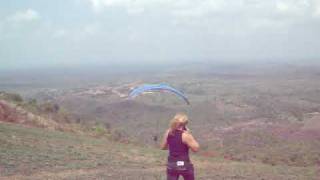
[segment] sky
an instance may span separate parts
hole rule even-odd
[[[53,0],[12,0],[8,1],[0,1],[0,69],[12,69],[40,67],[55,67],[66,66],[112,64],[138,64],[194,61],[258,61],[263,59],[278,60],[276,59],[297,60],[320,59],[320,0]]]

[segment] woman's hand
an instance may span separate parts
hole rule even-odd
[[[191,130],[187,127],[185,127],[185,131],[189,133],[191,133]]]

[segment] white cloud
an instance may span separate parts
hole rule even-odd
[[[193,1],[179,1],[173,5],[172,11],[173,15],[174,15],[178,17],[202,17],[209,14],[210,13],[214,12],[218,12],[228,7],[223,7],[226,5],[225,2],[226,1],[218,0],[214,1],[210,0],[204,0],[202,1],[197,3],[193,3]]]
[[[145,7],[150,5],[154,3],[156,1],[148,0],[150,1],[142,0],[90,0],[91,4],[93,8],[96,12],[100,12],[104,9],[109,7],[121,7],[127,10],[128,13],[131,14],[141,13],[144,12]]]
[[[162,8],[169,12],[173,15],[177,17],[202,17],[210,14],[211,13],[237,14],[238,13],[250,13],[259,15],[261,13],[260,10],[264,12],[268,11],[270,15],[270,13],[279,13],[283,15],[305,15],[310,13],[310,7],[314,5],[316,6],[314,12],[315,16],[316,15],[320,14],[320,0],[267,0],[269,1],[261,0],[198,0],[200,1],[192,0],[88,0],[93,8],[96,12],[100,12],[108,8],[116,7],[125,9],[129,14],[139,13],[143,13],[147,9],[152,9],[150,8],[158,9]]]
[[[288,4],[284,2],[281,1],[276,3],[276,8],[277,6],[278,11],[283,12],[287,12],[290,8]]]
[[[38,12],[32,9],[26,9],[28,10],[19,11],[12,15],[7,18],[8,21],[11,22],[27,22],[36,20],[40,19],[40,16]]]
[[[84,25],[83,32],[84,34],[89,35],[93,35],[97,33],[98,33],[99,29],[100,29],[100,25],[97,23],[92,23],[94,24],[89,24],[85,26]]]
[[[54,32],[53,31],[53,36],[54,38],[58,38],[63,37],[67,35],[67,31],[64,29],[60,29],[58,30]]]
[[[310,1],[306,0],[298,0],[300,1],[292,0],[280,0],[276,2],[276,8],[278,12],[287,15],[296,15],[301,16],[306,15],[309,10],[310,5]]]
[[[312,3],[313,8],[314,12],[313,10],[313,16],[316,17],[320,17],[320,1],[318,0],[313,0]]]
[[[162,14],[166,18],[176,27],[186,25],[193,27],[208,29],[212,28],[215,32],[222,31],[226,31],[225,29],[232,31],[236,29],[247,31],[249,29],[253,30],[265,28],[275,29],[280,28],[286,28],[312,17],[320,17],[320,0],[238,0],[87,0],[91,2],[91,6],[95,12],[106,12],[113,8],[127,12],[129,14],[140,14],[146,12],[154,12]],[[144,18],[148,19],[149,14],[145,14]]]
[[[103,5],[101,4],[101,0],[90,0],[92,6],[95,11],[100,12],[102,9]]]
[[[203,0],[199,1],[191,0],[89,0],[93,9],[97,12],[101,12],[106,9],[111,8],[117,7],[118,8],[122,8],[127,11],[128,14],[139,14],[145,12],[146,9],[157,10],[162,9],[174,16],[179,18],[184,17],[202,17],[214,12],[222,12],[226,11],[229,12],[233,10],[238,11],[239,9],[241,10],[244,5],[243,0],[232,1],[228,0]]]

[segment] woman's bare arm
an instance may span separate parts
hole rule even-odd
[[[167,130],[164,135],[162,141],[160,145],[160,148],[163,150],[167,150],[168,148],[167,138],[169,133],[169,130]]]
[[[186,131],[184,131],[184,133],[182,135],[182,141],[186,144],[187,144],[190,149],[194,152],[200,151],[199,150],[200,147],[199,144],[194,138],[190,132]]]

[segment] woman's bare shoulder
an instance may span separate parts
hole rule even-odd
[[[186,140],[192,138],[192,135],[190,131],[183,131],[182,136],[182,138]]]

